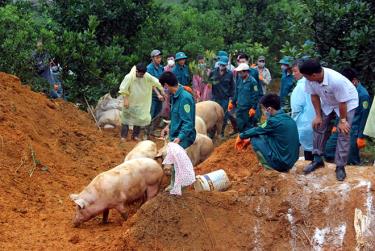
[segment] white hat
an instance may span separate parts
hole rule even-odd
[[[241,71],[245,71],[250,69],[248,64],[246,63],[242,63],[240,64],[239,64],[237,68],[234,69],[238,72]]]
[[[150,56],[153,57],[158,56],[162,54],[159,50],[154,50],[152,51]]]

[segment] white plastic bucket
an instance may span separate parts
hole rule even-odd
[[[194,189],[197,191],[223,191],[229,188],[231,184],[227,175],[223,169],[221,169],[204,175],[200,175],[196,176],[196,181],[194,184]]]

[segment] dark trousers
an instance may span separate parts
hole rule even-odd
[[[253,149],[256,153],[258,157],[260,162],[266,167],[271,168],[280,172],[288,172],[291,167],[286,166],[283,162],[279,160],[272,157],[272,150],[269,145],[268,142],[267,137],[269,136],[261,135],[259,136],[253,137],[251,138],[251,142]]]
[[[354,133],[352,130],[350,137],[350,148],[348,160],[348,164],[355,165],[359,165],[360,163],[360,157],[359,150],[357,146],[357,141],[358,135]],[[326,144],[325,148],[324,157],[325,157],[327,161],[333,161],[335,157],[337,144],[338,135],[337,131],[330,136]]]
[[[221,133],[222,136],[224,136],[224,134],[228,119],[229,119],[232,125],[234,131],[238,130],[237,129],[237,125],[236,120],[233,115],[229,112],[228,111],[229,98],[215,98],[214,96],[213,101],[214,101],[220,105],[223,108],[224,112],[224,119],[222,128]]]
[[[321,126],[313,130],[313,154],[316,155],[323,156],[326,143],[331,133],[332,128],[330,125],[331,120],[335,118],[335,114],[333,111],[330,115],[325,115],[322,111],[322,122]],[[338,166],[344,166],[347,164],[350,148],[350,134],[346,134],[344,133],[338,132],[337,144],[335,152],[335,164]],[[355,110],[347,112],[347,120],[350,126],[351,126],[355,112]]]
[[[129,129],[129,125],[122,124],[121,133],[121,138],[127,138]],[[133,129],[132,138],[139,137],[140,132],[141,128],[140,126],[134,126]]]

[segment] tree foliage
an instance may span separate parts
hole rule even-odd
[[[212,51],[225,50],[233,55],[240,51],[249,54],[253,63],[259,55],[264,55],[274,78],[279,74],[277,61],[286,54],[297,58],[307,54],[320,57],[328,66],[338,70],[348,66],[354,67],[361,73],[361,77],[367,87],[375,86],[375,19],[374,15],[375,5],[372,0],[269,0],[265,1],[255,0],[185,0],[166,3],[160,0],[115,0],[111,1],[95,0],[91,1],[75,0],[49,0],[33,6],[27,1],[0,1],[0,70],[20,76],[24,82],[32,84],[33,88],[40,91],[46,90],[49,85],[35,73],[31,56],[37,40],[42,40],[46,49],[59,60],[63,68],[63,83],[71,101],[79,101],[86,97],[93,103],[103,94],[110,91],[115,92],[124,76],[132,66],[140,61],[149,61],[150,50],[159,49],[165,54],[183,51],[187,53],[190,60],[208,50]],[[312,40],[312,44],[306,44],[305,40]],[[68,74],[69,70],[75,74]]]
[[[314,39],[317,45],[317,51],[328,65],[338,70],[350,66],[356,68],[361,74],[361,78],[368,87],[372,89],[373,94],[375,90],[375,15],[374,17],[375,3],[372,1],[350,1],[346,0],[338,1],[320,0],[311,2],[312,22],[312,27],[314,31]]]

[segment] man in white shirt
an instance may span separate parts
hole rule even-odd
[[[335,113],[340,118],[337,128],[339,132],[338,136],[335,159],[336,169],[336,176],[337,180],[342,181],[346,178],[345,166],[347,162],[350,148],[350,130],[356,107],[358,106],[358,93],[355,87],[349,80],[339,73],[329,68],[323,68],[317,60],[309,59],[302,63],[300,67],[300,71],[306,79],[305,91],[311,95],[311,100],[313,104],[315,112],[315,117],[312,124],[314,130],[313,137],[313,153],[314,157],[312,162],[303,170],[305,174],[311,173],[317,169],[324,166],[324,162],[322,158],[325,144],[329,135],[331,130],[330,125],[330,121],[335,118]]]

